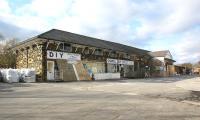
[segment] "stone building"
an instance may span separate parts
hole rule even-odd
[[[192,70],[194,74],[200,74],[200,66],[195,66],[197,67],[193,67]]]
[[[149,64],[149,61],[152,57],[147,53],[150,51],[140,49],[133,47],[103,40],[76,34],[59,30],[53,29],[35,37],[31,38],[16,45],[13,49],[16,53],[16,68],[34,68],[37,73],[37,81],[43,82],[46,81],[59,80],[63,81],[82,80],[105,79],[128,77],[134,78],[135,77],[144,77],[144,70],[145,66]]]
[[[175,66],[173,64],[177,61],[173,60],[173,59],[172,55],[169,50],[165,50],[163,51],[159,51],[149,52],[149,53],[153,58],[155,71],[154,71],[152,76],[164,77],[171,76],[171,75],[175,74]]]

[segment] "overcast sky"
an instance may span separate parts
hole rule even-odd
[[[0,0],[0,33],[7,37],[16,37],[21,39],[25,39],[46,31],[55,28],[67,31],[86,35],[103,39],[137,47],[144,49],[153,51],[162,50],[170,50],[177,63],[190,62],[195,62],[200,60],[200,0]]]

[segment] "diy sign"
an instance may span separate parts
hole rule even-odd
[[[108,57],[107,62],[109,64],[117,64],[130,65],[134,65],[134,62],[132,61],[124,60],[110,59]]]
[[[63,59],[71,61],[74,61],[81,60],[81,55],[79,54],[69,53],[63,52],[51,51],[47,51],[47,59]]]

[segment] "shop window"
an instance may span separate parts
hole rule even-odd
[[[72,49],[70,44],[65,43],[61,43],[60,45],[59,43],[58,49],[62,51],[71,52]]]
[[[62,43],[60,44],[59,45],[58,50],[63,50],[63,48],[64,44]]]
[[[96,49],[94,54],[97,55],[103,55],[103,51],[100,49]]]
[[[63,50],[69,52],[71,52],[71,45],[66,43],[64,43]]]
[[[130,59],[130,58],[129,54],[124,54],[124,58],[129,59]]]
[[[113,51],[110,53],[110,57],[115,58],[117,57],[117,55],[115,51]]]

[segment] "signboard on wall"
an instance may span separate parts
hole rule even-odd
[[[81,60],[81,55],[79,54],[69,53],[63,52],[53,51],[49,51],[48,49],[47,54],[47,59],[63,59],[71,61],[74,61]]]
[[[127,65],[134,65],[134,62],[133,61],[123,60],[118,60],[118,64]]]
[[[118,63],[117,59],[107,59],[107,63],[112,64],[117,64]]]
[[[116,64],[129,65],[134,65],[134,62],[132,61],[124,60],[110,59],[108,57],[107,62],[109,64]]]

